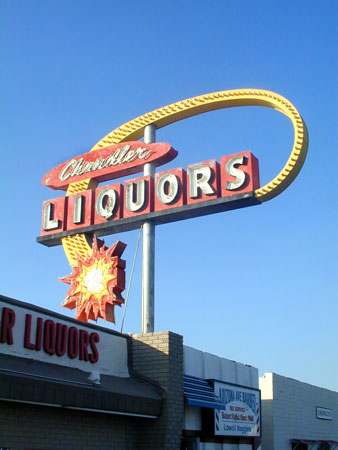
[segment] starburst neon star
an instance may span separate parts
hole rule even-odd
[[[102,288],[103,290],[103,284],[104,280],[103,271],[99,269],[95,268],[94,268],[86,275],[85,279],[84,284],[88,290],[89,291],[93,291],[97,294]]]
[[[103,242],[100,247],[95,236],[91,254],[84,259],[77,255],[77,266],[73,266],[73,274],[59,279],[59,280],[71,285],[66,298],[62,304],[62,306],[72,309],[77,308],[76,319],[86,322],[91,319],[96,321],[100,317],[107,321],[115,323],[114,308],[115,304],[120,306],[124,301],[121,294],[125,287],[125,261],[120,258],[126,246],[123,242],[118,241],[107,249]]]

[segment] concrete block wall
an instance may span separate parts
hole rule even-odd
[[[331,391],[286,377],[275,374],[269,373],[260,378],[260,386],[262,398],[263,429],[262,450],[284,450],[291,449],[290,439],[329,440],[334,440],[338,441],[338,392]],[[332,421],[316,419],[316,407],[324,407],[332,410],[333,417]]]
[[[274,420],[273,397],[273,373],[266,373],[261,377],[259,379],[259,387],[261,391],[261,400],[262,422],[262,450],[275,450],[274,437]]]
[[[67,449],[78,450],[117,450],[134,450],[138,448],[138,436],[137,429],[140,425],[140,419],[145,427],[148,420],[142,419],[122,416],[105,414],[96,414],[60,408],[0,401],[0,447],[6,447],[12,450],[63,450]]]
[[[183,370],[183,339],[180,335],[167,331],[142,334],[135,334],[131,335],[130,348],[130,365],[131,369],[134,373],[148,378],[158,383],[164,390],[164,401],[162,415],[157,419],[149,422],[148,426],[142,429],[142,448],[164,450],[176,450],[180,448],[180,444],[184,422]]]

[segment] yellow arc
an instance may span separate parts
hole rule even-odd
[[[158,129],[189,117],[218,109],[242,106],[263,106],[275,109],[287,116],[293,122],[294,132],[294,142],[290,156],[282,170],[268,183],[253,193],[259,202],[264,202],[277,196],[291,184],[300,171],[306,157],[308,146],[308,135],[306,125],[295,107],[288,100],[276,93],[267,90],[249,89],[238,89],[216,92],[194,97],[165,106],[138,117],[118,127],[98,142],[90,151],[94,151],[121,142],[139,139],[143,137],[145,126],[152,124]],[[85,258],[92,250],[92,238],[84,234],[76,234],[62,239],[64,250],[69,261],[72,266],[77,266],[77,254]],[[91,178],[83,181],[69,184],[67,195],[90,189],[95,189],[96,183]]]

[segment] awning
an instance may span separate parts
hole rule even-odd
[[[305,445],[310,446],[309,449],[310,450],[314,448],[316,447],[314,446],[322,445],[323,447],[321,448],[325,449],[324,444],[328,445],[330,450],[333,450],[338,449],[338,441],[332,440],[319,440],[299,439],[293,439],[292,438],[291,443],[296,445],[292,448],[295,450],[302,444],[307,444]]]
[[[214,394],[214,390],[208,383],[205,379],[200,378],[188,375],[184,375],[184,395],[186,398],[189,405],[203,407],[207,408],[220,409],[224,410],[225,406],[218,397]]]
[[[148,418],[156,418],[160,415],[162,406],[162,389],[154,384],[149,383],[134,376],[123,378],[101,374],[100,384],[95,384],[88,379],[89,373],[77,369],[6,355],[0,355],[0,400],[7,401],[82,410],[88,411]]]

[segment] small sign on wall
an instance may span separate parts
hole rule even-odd
[[[330,409],[325,408],[321,407],[316,407],[316,417],[317,419],[328,420],[332,420],[332,410]]]
[[[219,397],[224,404],[224,410],[215,409],[214,416],[214,434],[217,436],[236,436],[261,437],[260,391],[257,389],[240,386],[229,383],[221,382],[214,380],[214,394]]]

